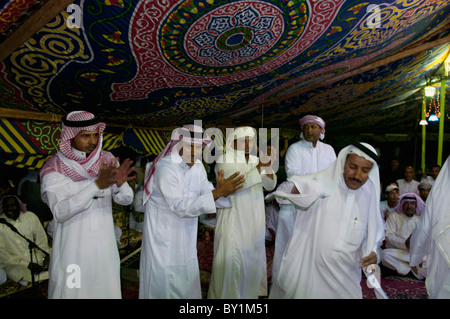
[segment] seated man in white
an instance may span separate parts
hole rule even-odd
[[[410,256],[410,238],[418,223],[421,215],[426,205],[419,196],[413,193],[405,193],[400,196],[399,203],[395,212],[390,215],[386,223],[386,247],[381,254],[381,264],[388,268],[396,271],[401,275],[406,275],[411,271],[419,279],[423,279],[426,275],[426,267],[425,263],[417,269],[412,269],[409,264]]]

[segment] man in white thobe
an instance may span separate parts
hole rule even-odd
[[[404,179],[399,179],[396,181],[398,185],[400,195],[404,193],[414,193],[418,195],[420,195],[418,188],[419,184],[420,184],[418,181],[414,180],[415,172],[413,167],[408,165],[405,169],[404,173],[405,177]]]
[[[225,153],[217,159],[216,170],[223,170],[226,177],[239,172],[245,176],[245,182],[241,190],[229,196],[232,202],[232,207],[218,209],[214,241],[214,254],[211,278],[208,294],[208,298],[213,299],[237,298],[254,299],[267,294],[267,275],[265,245],[265,208],[263,188],[270,190],[275,188],[277,179],[270,165],[276,155],[274,148],[268,149],[268,154],[272,157],[271,161],[266,161],[267,157],[263,155],[261,162],[256,155],[255,129],[250,127],[239,127],[227,136]]]
[[[125,160],[118,168],[118,160],[110,152],[102,151],[102,134],[106,126],[91,113],[84,111],[75,111],[68,114],[63,120],[59,152],[45,163],[41,171],[41,190],[42,198],[52,211],[54,224],[52,254],[50,259],[48,295],[49,299],[72,298],[92,299],[97,298],[121,298],[120,271],[120,260],[115,236],[112,212],[112,200],[121,205],[131,205],[133,198],[133,192],[127,181],[132,179],[128,176],[132,170],[131,161]]]
[[[50,249],[45,231],[39,219],[33,212],[27,211],[25,204],[21,202],[19,198],[13,195],[7,195],[1,198],[0,209],[0,268],[5,269],[8,278],[25,286],[33,280],[31,273],[33,272],[35,281],[39,281],[48,279],[48,273],[46,269],[48,265],[48,256]],[[29,241],[32,241],[37,247],[33,248],[30,256]],[[27,237],[28,241],[21,236]]]
[[[369,144],[355,143],[341,150],[336,161],[329,167],[315,174],[304,176],[294,176],[287,180],[295,185],[290,192],[277,191],[272,195],[289,200],[296,205],[297,213],[293,234],[284,252],[277,277],[271,289],[270,298],[363,298],[360,284],[362,268],[378,262],[378,249],[385,235],[379,209],[380,187],[378,165],[379,160],[375,150]]]
[[[330,166],[336,159],[335,151],[331,145],[321,142],[325,136],[325,121],[320,117],[313,115],[306,115],[299,120],[301,129],[300,140],[289,147],[285,157],[285,163],[287,178],[294,176],[302,176],[315,173]],[[294,205],[288,202],[284,203],[279,199],[280,208],[278,216],[277,233],[274,256],[272,266],[272,280],[277,277],[277,274],[283,253],[288,242],[292,235],[296,214]],[[280,190],[289,185],[284,183],[279,186]]]
[[[409,264],[410,256],[410,237],[419,222],[420,216],[424,210],[425,204],[419,196],[413,193],[405,193],[400,196],[398,204],[394,212],[390,214],[386,222],[386,248],[381,251],[381,264],[390,269],[396,270],[399,275],[407,275],[411,270],[418,279],[423,279],[426,275],[426,268],[425,266],[412,270]]]
[[[437,178],[427,199],[425,210],[410,240],[410,266],[419,266],[426,255],[427,257],[427,271],[426,286],[429,298],[450,299],[450,293],[450,198],[449,194],[450,184],[450,157],[448,157],[441,170]]]
[[[312,115],[306,115],[299,120],[300,124],[301,132],[300,136],[301,140],[291,145],[288,149],[285,158],[286,173],[288,178],[292,176],[300,176],[315,173],[331,165],[336,159],[336,155],[332,146],[321,141],[325,138],[325,121],[320,117]]]
[[[387,186],[385,190],[385,194],[386,200],[381,201],[380,204],[380,212],[383,222],[385,228],[386,226],[386,221],[391,213],[394,212],[398,205],[399,195],[399,191],[398,187],[395,183],[391,183],[391,184]]]
[[[421,178],[421,182],[427,182],[433,185],[438,176],[441,169],[441,166],[437,164],[436,164],[431,167],[431,175],[428,175],[424,174],[424,177]]]
[[[202,128],[196,125],[187,125],[173,131],[170,142],[154,161],[147,165],[144,189],[144,200],[146,204],[140,270],[139,298],[144,299],[156,298],[161,299],[202,299],[199,267],[197,253],[197,237],[198,215],[216,213],[216,205],[220,206],[222,200],[227,206],[231,204],[223,198],[241,187],[244,178],[236,174],[227,179],[223,179],[223,171],[218,176],[216,188],[208,181],[205,169],[200,159],[203,148],[213,141],[205,135]]]

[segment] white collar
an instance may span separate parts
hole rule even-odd
[[[85,158],[87,157],[86,154],[87,156],[86,152],[83,152],[79,150],[72,147],[72,150],[75,155],[81,157]]]
[[[199,163],[201,163],[199,159],[197,159],[195,163],[192,165],[191,166],[186,163],[179,154],[178,152],[173,152],[170,156],[172,161],[173,161],[178,164],[185,170],[187,170],[191,168],[195,165]]]
[[[314,147],[312,142],[307,141],[307,140],[303,138],[299,141],[304,144],[305,144],[305,146],[315,149],[318,147],[320,141],[318,140],[316,144],[316,147]]]

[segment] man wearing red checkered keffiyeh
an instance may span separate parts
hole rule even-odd
[[[127,159],[119,167],[118,160],[109,152],[101,150],[102,144],[102,134],[106,126],[91,113],[84,111],[74,111],[63,118],[61,140],[58,153],[48,160],[41,170],[41,192],[43,201],[50,207],[53,215],[53,245],[49,268],[49,298],[121,298],[120,279],[120,262],[115,235],[112,214],[112,200],[121,205],[131,205],[133,198],[133,191],[127,182],[134,177],[127,177],[133,169],[131,160]]]
[[[140,260],[140,272],[139,299],[196,299],[201,297],[200,275],[196,247],[197,237],[198,217],[203,214],[216,213],[216,206],[231,205],[231,201],[225,197],[242,187],[245,177],[236,173],[225,179],[223,170],[218,174],[216,187],[208,181],[206,171],[201,160],[203,148],[212,142],[200,125],[186,125],[176,129],[172,133],[171,139],[164,149],[146,169],[145,186],[145,214],[143,235]]]

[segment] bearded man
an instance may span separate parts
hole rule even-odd
[[[120,273],[120,260],[115,236],[112,212],[112,200],[121,205],[130,205],[133,200],[133,191],[127,182],[135,177],[128,176],[133,170],[132,163],[128,158],[119,167],[119,159],[114,157],[112,153],[102,150],[102,134],[106,126],[91,113],[84,111],[73,111],[63,118],[62,125],[61,139],[58,152],[46,162],[41,171],[41,193],[43,201],[49,206],[53,215],[53,243],[49,269],[49,282],[48,295],[49,299],[60,298],[121,298]]]

